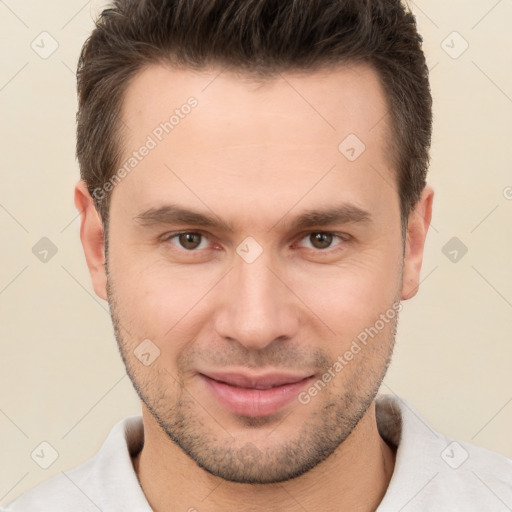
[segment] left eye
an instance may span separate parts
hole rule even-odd
[[[342,238],[332,233],[324,232],[314,232],[308,234],[301,239],[310,241],[312,249],[324,250],[327,249],[331,246],[334,239],[342,240]]]

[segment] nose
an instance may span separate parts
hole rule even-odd
[[[271,259],[265,251],[254,261],[250,264],[236,254],[233,269],[226,277],[217,302],[215,322],[217,334],[226,339],[235,340],[249,350],[261,350],[274,342],[287,340],[295,337],[299,329],[300,315],[299,307],[300,302],[287,284],[286,275],[272,264]]]

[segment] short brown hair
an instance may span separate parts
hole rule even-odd
[[[426,63],[413,14],[398,0],[114,0],[113,5],[102,12],[92,33],[82,48],[77,69],[78,102],[76,155],[80,166],[81,177],[86,183],[106,226],[108,219],[110,193],[99,199],[93,192],[104,185],[115,173],[122,156],[122,126],[120,115],[124,93],[132,78],[150,64],[162,63],[199,70],[214,65],[262,78],[275,76],[283,71],[312,71],[343,63],[367,63],[377,71],[386,94],[391,118],[390,156],[396,170],[403,234],[406,228],[409,213],[414,208],[426,183],[432,127],[432,103]]]

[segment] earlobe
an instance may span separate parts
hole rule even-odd
[[[83,180],[80,180],[75,187],[74,199],[75,205],[80,214],[81,221],[80,232],[80,237],[95,293],[102,299],[107,300],[106,285],[105,251],[104,234],[102,219],[95,206],[86,184]]]
[[[402,300],[406,300],[415,296],[418,291],[425,243],[432,216],[432,208],[434,192],[432,188],[427,185],[423,190],[421,195],[414,209],[410,214],[407,232],[403,270],[402,289]]]

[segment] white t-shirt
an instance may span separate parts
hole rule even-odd
[[[393,395],[383,395],[377,398],[376,409],[379,432],[388,443],[397,447],[396,463],[390,484],[377,512],[419,511],[446,512],[498,512],[512,511],[512,459],[466,443],[453,441],[434,431],[425,420],[408,402]],[[10,512],[152,512],[141,488],[132,464],[131,455],[137,453],[143,442],[143,426],[141,416],[130,416],[117,423],[96,455],[83,464],[71,470],[56,475],[20,496],[4,510]]]

